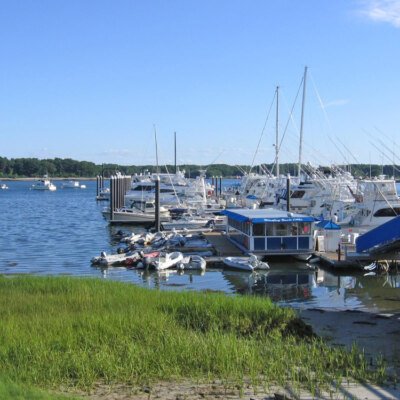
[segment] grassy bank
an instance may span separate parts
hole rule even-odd
[[[384,368],[371,370],[356,348],[349,352],[329,347],[313,337],[309,329],[298,319],[293,311],[274,306],[268,299],[193,293],[159,292],[123,283],[89,279],[28,277],[0,278],[0,374],[16,382],[46,388],[77,387],[89,390],[96,383],[112,384],[121,382],[133,385],[149,385],[158,379],[187,378],[195,380],[221,379],[228,384],[242,385],[243,377],[250,377],[254,384],[268,383],[301,385],[312,390],[344,377],[351,377],[357,380],[384,380]]]

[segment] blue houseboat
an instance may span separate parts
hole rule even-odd
[[[252,253],[262,255],[292,255],[302,259],[308,258],[314,251],[314,239],[313,235],[315,218],[309,216],[268,208],[266,209],[227,209],[222,213],[227,216],[226,234],[228,238],[238,247],[247,253]]]

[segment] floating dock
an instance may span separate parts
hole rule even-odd
[[[244,252],[237,247],[230,241],[228,239],[225,234],[218,232],[203,233],[205,238],[212,245],[215,251],[215,254],[221,258],[229,256],[244,256]]]

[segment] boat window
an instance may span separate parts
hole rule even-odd
[[[266,236],[274,236],[274,224],[272,223],[267,223],[266,226]]]
[[[288,234],[288,224],[284,223],[276,223],[275,226],[275,236],[287,236]]]
[[[311,223],[309,222],[300,222],[299,224],[298,222],[299,235],[311,235]]]
[[[298,190],[294,191],[291,195],[291,198],[302,198],[304,196],[305,192],[304,190]]]
[[[149,185],[139,185],[132,190],[137,191],[149,191],[153,189],[153,186]]]
[[[164,189],[160,189],[160,193],[169,193],[173,192],[173,189],[162,188]]]
[[[297,236],[298,230],[298,228],[297,223],[292,223],[290,227],[290,231],[292,236]]]
[[[264,236],[265,234],[265,224],[261,223],[254,223],[253,226],[253,236]]]
[[[400,209],[399,207],[396,207],[392,208],[385,208],[381,209],[376,212],[375,211],[374,217],[392,217],[400,215]]]

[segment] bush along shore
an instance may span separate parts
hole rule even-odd
[[[4,379],[22,385],[56,391],[67,388],[71,392],[82,390],[88,392],[97,384],[143,386],[163,380],[190,380],[198,382],[210,382],[217,379],[239,390],[247,379],[255,386],[290,385],[295,388],[305,388],[314,393],[317,389],[328,388],[333,381],[339,386],[344,378],[362,382],[380,383],[386,380],[385,369],[380,360],[366,362],[361,352],[355,347],[350,351],[329,346],[313,334],[310,328],[299,319],[293,310],[276,306],[267,298],[231,296],[213,293],[161,292],[119,282],[63,277],[22,277],[9,278],[0,277],[0,378],[0,391]]]

